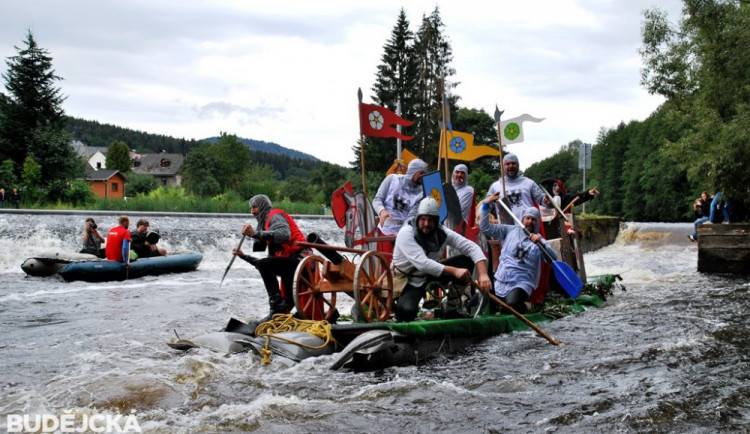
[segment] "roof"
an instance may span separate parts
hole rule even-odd
[[[106,155],[108,148],[106,147],[94,147],[85,145],[83,142],[76,140],[72,144],[76,154],[88,160],[95,154],[100,151],[104,155]]]
[[[84,178],[88,181],[105,181],[118,174],[123,177],[124,180],[127,181],[127,177],[121,172],[117,170],[113,170],[105,169],[96,170],[89,166],[86,166],[86,178]]]
[[[183,164],[184,158],[182,154],[176,153],[159,153],[157,154],[141,154],[139,158],[133,159],[133,172],[139,174],[145,174],[155,176],[176,176]]]

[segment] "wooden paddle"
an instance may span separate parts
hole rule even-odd
[[[548,340],[551,344],[559,346],[561,343],[553,338],[548,334],[541,329],[501,299],[491,292],[484,293],[482,292],[483,295],[488,296],[497,303],[501,306],[526,324],[535,331],[541,336]],[[473,287],[481,292],[477,281],[472,281],[471,283]]]
[[[567,213],[574,205],[580,198],[581,197],[575,197],[566,207],[563,211],[563,214]]]
[[[237,256],[238,255],[232,255],[232,257],[224,273],[219,286],[221,287],[226,276]],[[246,237],[247,236],[243,235],[236,249],[238,250],[242,248],[241,247]]]
[[[556,261],[543,246],[536,246],[539,247],[543,255],[552,263],[555,276],[562,287],[571,298],[577,297],[583,287],[583,283],[573,269],[567,264],[561,261]],[[502,201],[498,200],[498,202],[514,220],[523,230],[527,236],[531,235],[521,222]]]

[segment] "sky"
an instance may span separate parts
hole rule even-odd
[[[359,137],[357,90],[361,87],[365,102],[372,103],[372,88],[384,49],[402,7],[414,33],[424,17],[438,6],[454,56],[451,65],[457,72],[450,80],[459,85],[451,93],[460,97],[459,106],[485,110],[491,117],[497,104],[506,120],[526,113],[546,120],[523,125],[525,142],[508,145],[507,151],[518,155],[521,169],[550,156],[575,139],[594,144],[601,129],[647,118],[664,100],[650,94],[639,84],[642,65],[638,51],[644,10],[657,7],[667,12],[673,23],[680,19],[681,0],[620,0],[434,1],[411,0],[348,1],[166,0],[110,0],[3,0],[0,18],[0,58],[16,55],[30,29],[39,46],[49,51],[64,97],[63,109],[70,116],[176,138],[201,139],[225,133],[274,143],[313,155],[322,160],[346,166],[355,159],[351,149]]]

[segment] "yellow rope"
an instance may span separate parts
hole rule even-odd
[[[325,347],[330,343],[338,345],[331,332],[331,324],[326,321],[303,320],[295,318],[290,314],[275,314],[271,320],[260,324],[256,328],[255,335],[259,337],[266,337],[266,342],[265,347],[260,349],[262,363],[267,364],[271,362],[270,357],[272,353],[270,349],[270,341],[271,337],[309,349],[321,349]],[[311,346],[297,342],[293,340],[278,336],[274,334],[289,331],[303,331],[314,335],[324,340],[324,343],[318,346]]]

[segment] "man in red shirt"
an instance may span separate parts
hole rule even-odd
[[[126,262],[124,263],[129,264],[129,255],[131,236],[128,230],[129,222],[129,217],[122,215],[119,219],[119,225],[112,228],[107,235],[107,240],[105,248],[106,258],[111,261]]]

